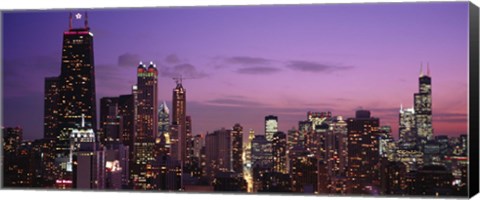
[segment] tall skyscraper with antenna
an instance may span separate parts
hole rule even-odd
[[[184,163],[186,160],[187,138],[186,121],[186,91],[182,84],[182,78],[175,78],[176,84],[176,88],[174,88],[173,93],[172,106],[173,110],[172,115],[172,137],[171,154],[173,158],[178,160]]]
[[[432,89],[429,64],[427,62],[427,70],[426,75],[423,71],[423,64],[421,67],[419,79],[419,92],[414,94],[414,102],[415,122],[417,135],[420,141],[420,145],[425,144],[427,140],[433,139],[432,114]]]
[[[93,35],[88,24],[88,17],[87,13],[70,13],[69,22],[69,29],[63,33],[63,40],[61,66],[61,71],[59,77],[50,77],[45,79],[45,85],[44,134],[46,138],[50,138],[56,140],[56,149],[57,164],[59,168],[58,179],[71,179],[72,166],[68,164],[69,158],[71,153],[70,144],[70,134],[74,129],[78,128],[84,115],[84,126],[96,130],[96,107],[94,57],[93,46]],[[77,27],[79,22],[81,27]]]

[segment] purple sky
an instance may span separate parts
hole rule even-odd
[[[245,130],[252,128],[259,134],[263,134],[263,117],[270,114],[279,116],[279,130],[286,131],[305,119],[307,111],[330,111],[335,115],[353,117],[356,109],[361,108],[371,110],[373,116],[380,117],[381,125],[392,125],[394,137],[398,135],[398,111],[401,103],[406,107],[413,106],[413,93],[418,92],[418,78],[421,61],[430,63],[433,86],[434,135],[445,134],[453,136],[467,133],[468,2],[448,3],[333,4],[317,5],[159,8],[89,10],[89,23],[94,36],[94,42],[97,98],[130,93],[131,86],[136,82],[136,66],[141,59],[145,62],[153,60],[160,69],[159,88],[159,101],[166,100],[170,106],[172,90],[176,85],[170,76],[180,73],[192,79],[183,80],[187,93],[187,114],[191,115],[195,134],[203,133],[224,127],[229,128],[238,122],[242,124]],[[43,94],[45,77],[56,76],[60,73],[62,34],[68,27],[68,10],[29,12],[5,12],[3,19],[3,126],[23,126],[26,139],[34,139],[43,137]]]

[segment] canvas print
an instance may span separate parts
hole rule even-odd
[[[166,191],[186,192],[327,195],[404,196],[467,196],[469,188],[469,136],[469,121],[469,2],[387,3],[247,6],[161,7],[156,8],[4,11],[2,15],[3,54],[2,59],[2,148],[3,187],[41,190]]]

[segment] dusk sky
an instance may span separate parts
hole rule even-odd
[[[398,137],[398,115],[401,103],[405,107],[413,107],[413,94],[418,91],[418,80],[421,61],[425,67],[429,61],[432,79],[434,135],[446,134],[452,136],[467,133],[468,15],[468,2],[445,3],[331,4],[283,6],[187,7],[88,10],[89,23],[94,37],[94,43],[97,98],[130,94],[132,85],[136,83],[136,71],[139,61],[156,63],[160,71],[159,84],[159,103],[165,100],[171,108],[172,93],[175,83],[171,77],[180,74],[188,78],[182,82],[187,92],[187,115],[191,115],[194,134],[210,132],[223,127],[230,128],[237,122],[244,127],[245,136],[252,127],[257,134],[263,134],[263,121],[265,116],[270,114],[279,116],[279,129],[285,132],[293,127],[298,128],[298,121],[305,120],[307,111],[330,111],[345,118],[354,117],[355,110],[362,108],[370,111],[374,117],[379,117],[381,125],[392,125],[394,137]],[[2,19],[3,49],[3,126],[21,126],[24,130],[24,139],[35,139],[43,137],[43,114],[44,78],[60,75],[63,32],[67,30],[69,11],[62,10],[5,12]]]

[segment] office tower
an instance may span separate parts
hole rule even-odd
[[[397,147],[394,139],[391,135],[391,127],[389,126],[383,126],[379,127],[378,133],[379,151],[380,157],[384,157],[391,161],[395,160],[395,154]]]
[[[278,130],[278,118],[277,116],[269,115],[265,117],[265,134],[266,138],[269,142],[272,141],[273,137],[273,136]]]
[[[172,114],[172,127],[171,131],[172,135],[171,139],[172,143],[171,148],[171,152],[172,158],[176,159],[182,162],[182,163],[186,161],[186,148],[187,144],[186,121],[186,91],[182,85],[182,79],[176,79],[176,87],[173,91],[172,102],[173,113]]]
[[[347,151],[347,144],[348,140],[347,133],[347,123],[342,119],[344,117],[338,116],[331,121],[329,125],[330,129],[327,133],[326,144],[326,156],[327,168],[329,173],[329,177],[333,180],[333,177],[337,177],[345,176],[345,171],[346,169],[348,152]]]
[[[416,150],[409,150],[397,149],[395,155],[396,153],[396,157],[395,161],[401,162],[405,165],[407,173],[412,171],[416,171],[421,167],[422,167],[424,163],[423,158],[424,160],[424,153],[420,151]]]
[[[440,144],[437,142],[439,141],[431,140],[429,141],[427,141],[423,146],[423,161],[425,165],[443,165],[443,161],[440,152]]]
[[[252,163],[251,151],[252,147],[252,142],[255,137],[255,131],[252,129],[249,130],[248,141],[246,145],[244,150],[245,156],[245,163],[248,169],[251,169]]]
[[[70,14],[70,21],[69,30],[63,33],[63,42],[62,55],[61,72],[58,78],[58,84],[60,88],[58,101],[60,102],[58,111],[59,115],[59,124],[60,132],[57,132],[57,148],[65,157],[69,152],[70,132],[74,129],[84,114],[86,126],[96,129],[96,113],[95,74],[93,44],[93,36],[88,25],[88,18],[87,14],[76,13],[74,20],[72,14]],[[73,26],[73,22],[84,19],[84,27],[77,28]]]
[[[254,193],[264,186],[262,186],[263,181],[262,177],[267,176],[265,175],[273,171],[273,154],[272,143],[267,140],[265,135],[255,135],[255,137],[252,141],[251,153],[253,188]]]
[[[299,193],[316,193],[318,186],[318,162],[317,158],[310,153],[304,149],[300,147],[295,147],[290,151],[291,156],[290,163],[290,176],[292,179],[292,192]]]
[[[390,195],[403,195],[407,193],[407,186],[406,177],[407,173],[405,165],[401,162],[395,161],[390,161],[386,158],[382,158],[381,171],[381,190],[383,194]]]
[[[405,149],[415,149],[416,147],[416,130],[415,109],[413,108],[403,108],[403,106],[401,106],[399,114],[399,140],[400,148]]]
[[[193,143],[194,143],[192,131],[192,120],[191,116],[186,116],[185,123],[185,129],[186,133],[185,142],[185,158],[184,162],[185,164],[184,171],[185,173],[189,173],[193,171],[196,171],[198,167],[197,163],[194,159],[193,154]]]
[[[105,180],[105,189],[110,190],[117,190],[124,189],[128,188],[130,175],[129,174],[129,146],[126,146],[119,142],[114,143],[108,143],[105,147],[105,176],[104,174]]]
[[[205,145],[205,136],[201,134],[199,135],[195,135],[194,138],[193,152],[194,157],[200,158],[201,156],[201,151],[202,149]]]
[[[53,188],[55,184],[57,176],[56,177],[57,169],[55,162],[55,156],[56,158],[55,149],[55,139],[48,139],[44,138],[33,141],[33,159],[31,163],[35,166],[33,167],[34,171],[34,176],[35,174],[34,181],[32,187],[49,188]]]
[[[356,113],[356,117],[347,119],[348,141],[348,168],[347,175],[349,192],[353,194],[371,194],[375,192],[379,186],[379,143],[377,137],[378,137],[379,119],[370,117],[370,111],[362,110],[358,110]]]
[[[135,119],[134,96],[131,94],[127,95],[120,95],[118,98],[118,115],[120,116],[121,124],[120,130],[121,138],[122,143],[130,148],[130,150],[133,149],[133,143],[135,132]]]
[[[414,94],[414,107],[415,117],[416,133],[420,141],[420,145],[425,144],[427,140],[433,139],[432,114],[432,88],[431,84],[430,69],[427,63],[427,72],[425,75],[422,68],[419,77],[419,92]]]
[[[18,180],[17,175],[20,169],[19,168],[18,163],[15,162],[17,158],[17,153],[23,139],[23,130],[18,127],[7,127],[2,129],[3,136],[2,140],[3,154],[2,158],[3,162],[3,187],[13,187],[17,186],[16,181]]]
[[[243,173],[243,162],[242,158],[243,150],[243,127],[239,124],[238,123],[233,126],[232,131],[232,159],[232,171],[236,173]]]
[[[156,176],[156,172],[154,172],[150,166],[156,161],[155,137],[157,136],[158,130],[157,96],[158,92],[158,85],[157,80],[158,76],[158,72],[155,65],[151,62],[147,69],[141,62],[137,69],[137,85],[134,86],[133,90],[135,110],[135,133],[133,149],[133,163],[131,166],[131,177],[134,189],[141,189],[145,190],[156,189],[154,183]]]
[[[122,138],[121,132],[122,122],[121,118],[119,114],[119,97],[104,97],[100,99],[100,126],[98,140],[102,144],[119,142]]]
[[[76,125],[77,127],[72,129],[70,136],[70,158],[67,167],[67,172],[71,165],[73,188],[80,189],[104,189],[104,174],[105,170],[104,161],[104,151],[96,142],[97,137],[93,129],[93,128],[86,126],[84,115],[82,115],[81,123]]]
[[[451,195],[453,192],[452,187],[452,183],[453,177],[451,172],[447,170],[444,166],[440,165],[427,165],[422,168],[417,172],[415,185],[414,190],[414,195],[433,196],[440,196]]]
[[[170,111],[165,101],[159,106],[158,115],[158,134],[156,138],[157,149],[160,156],[162,155],[166,155],[170,156],[170,119],[169,121],[170,115]]]
[[[231,171],[231,154],[232,150],[231,141],[231,130],[227,130],[223,128],[212,133],[207,133],[205,140],[205,145],[206,167],[206,174],[209,181],[213,181],[216,174],[220,172],[226,172]]]
[[[281,173],[284,174],[288,174],[287,167],[287,141],[286,134],[282,132],[278,131],[273,136],[272,144],[273,164],[273,172]]]
[[[61,88],[60,86],[59,77],[49,77],[45,79],[44,108],[44,138],[54,139],[58,135],[59,129],[59,116],[60,112],[59,108],[60,104],[59,97],[59,93]]]

